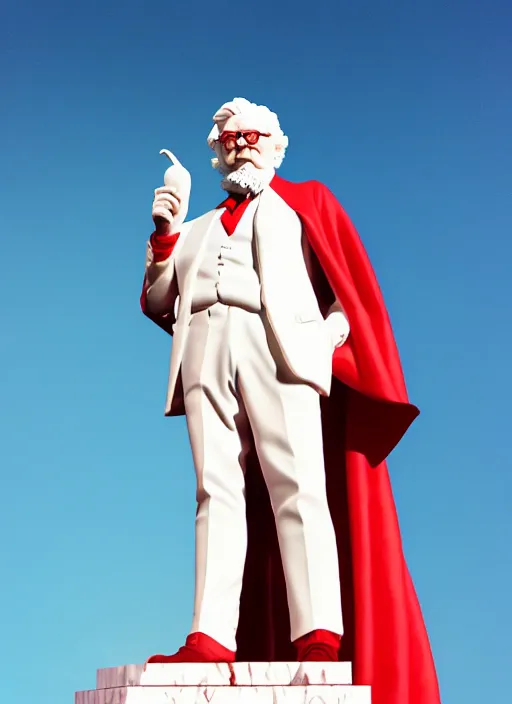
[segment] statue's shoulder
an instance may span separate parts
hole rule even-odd
[[[303,207],[308,204],[312,207],[317,207],[327,198],[333,197],[330,191],[322,182],[315,180],[311,180],[300,182],[292,182],[276,176],[271,184],[272,188],[286,201],[290,204]]]
[[[297,186],[300,187],[303,192],[311,194],[313,196],[326,195],[331,194],[330,189],[322,182],[315,179],[310,180],[298,183]]]

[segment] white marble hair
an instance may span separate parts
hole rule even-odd
[[[277,114],[271,111],[265,106],[252,103],[244,98],[234,98],[233,100],[222,105],[213,117],[214,125],[207,138],[208,145],[217,152],[220,146],[218,140],[224,125],[229,118],[234,115],[240,115],[253,117],[257,126],[270,132],[275,140],[275,145],[274,168],[278,168],[282,164],[289,141],[287,136],[282,131]],[[215,169],[219,167],[219,160],[215,157],[212,161],[212,165]]]

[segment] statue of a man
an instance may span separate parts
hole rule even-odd
[[[408,400],[396,346],[381,293],[359,237],[341,206],[327,188],[315,180],[297,185],[276,176],[288,144],[275,113],[239,97],[219,108],[209,138],[227,197],[217,208],[194,220],[183,223],[189,195],[170,185],[156,189],[153,207],[155,230],[149,240],[141,305],[145,314],[173,336],[166,415],[185,414],[197,479],[195,614],[186,644],[171,656],[153,656],[148,662],[228,662],[236,660],[353,660],[354,683],[372,684],[378,702],[409,704],[438,704],[437,682],[421,613],[402,553],[399,530],[385,460],[419,412]]]

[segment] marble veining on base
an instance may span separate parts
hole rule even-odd
[[[334,685],[312,685],[310,686],[225,686],[215,687],[197,686],[177,687],[143,686],[121,687],[76,693],[75,704],[282,704],[371,704],[370,687]]]
[[[338,685],[348,685],[352,683],[351,663],[293,662],[239,662],[233,664],[219,663],[149,664],[145,672],[142,665],[128,665],[120,667],[101,669],[97,671],[96,688],[102,689],[140,685],[165,686],[227,686],[232,685],[251,686],[276,686],[321,685],[325,684]]]

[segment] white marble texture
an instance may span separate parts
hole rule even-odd
[[[221,663],[149,664],[144,672],[144,665],[130,665],[97,670],[96,689],[102,689],[140,685],[163,686],[226,686],[231,685],[248,686],[329,685],[348,685],[352,684],[351,663],[293,662],[238,662],[233,664]]]
[[[75,704],[282,704],[371,704],[370,687],[331,685],[323,685],[297,686],[222,686],[218,687],[200,686],[173,687],[145,686],[121,687],[76,693]]]

